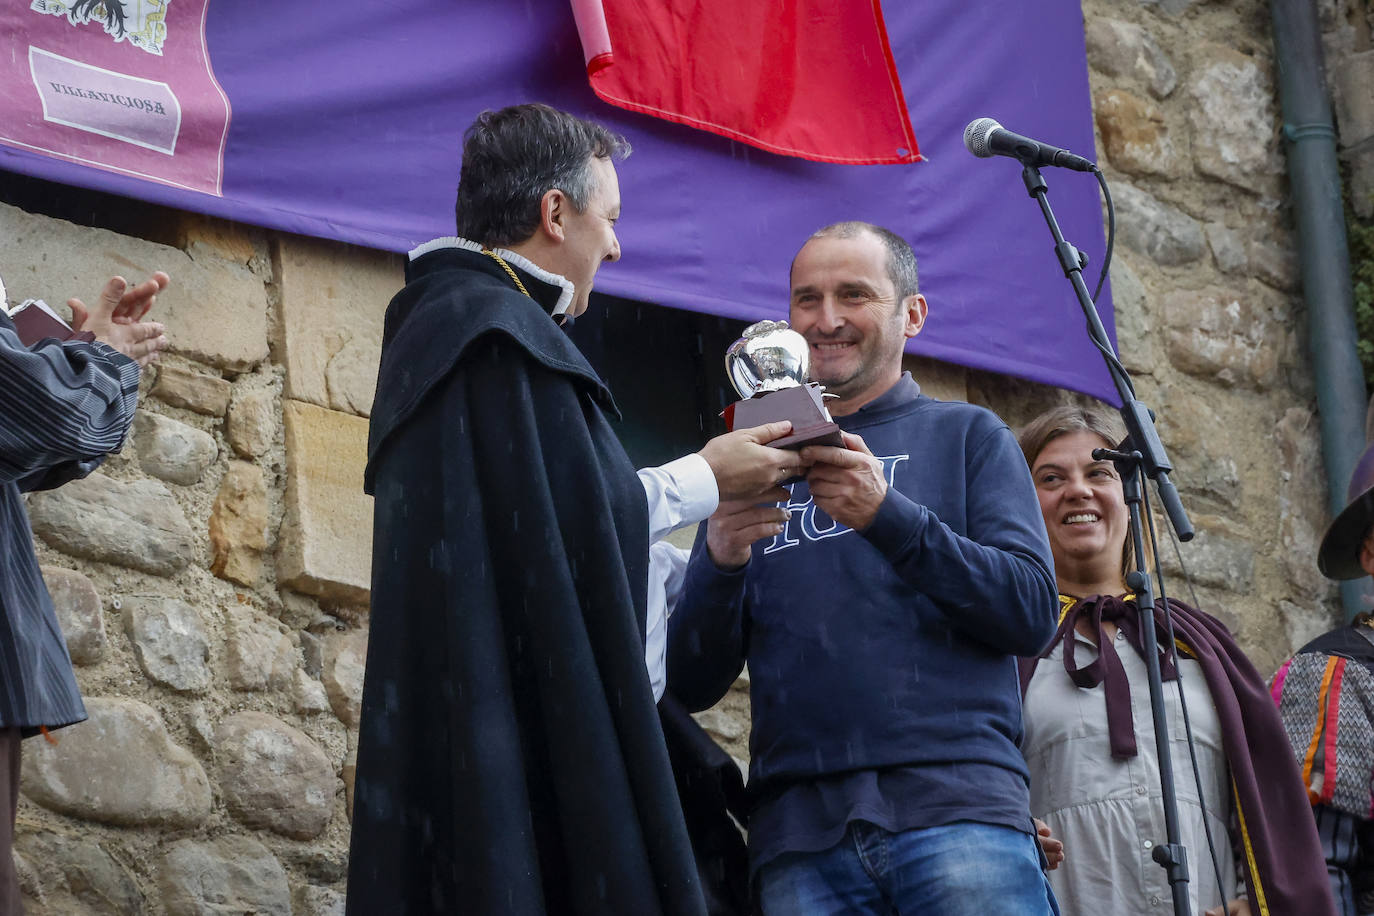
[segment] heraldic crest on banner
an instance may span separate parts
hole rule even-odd
[[[65,17],[74,27],[94,22],[102,24],[105,32],[117,42],[126,40],[132,45],[160,57],[167,36],[166,10],[171,0],[32,0],[30,9],[36,12]]]

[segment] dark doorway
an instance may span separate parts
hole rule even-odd
[[[636,467],[659,465],[700,448],[708,438],[726,430],[717,414],[738,397],[724,371],[724,352],[746,325],[742,321],[694,313],[602,294],[593,294],[588,310],[577,319],[569,334],[608,384],[625,419],[615,429]]]

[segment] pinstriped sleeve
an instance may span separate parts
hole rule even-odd
[[[8,320],[0,317],[0,481],[17,482],[37,472],[72,462],[90,462],[120,448],[132,421],[137,402],[140,368],[137,363],[105,344],[45,340],[28,349],[22,345]]]

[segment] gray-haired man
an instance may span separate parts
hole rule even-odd
[[[598,266],[618,259],[619,188],[613,160],[629,153],[625,143],[601,127],[540,104],[483,113],[466,134],[454,237],[434,240],[411,252],[406,285],[387,310],[377,396],[372,414],[366,487],[376,496],[371,633],[360,730],[348,904],[356,913],[702,913],[702,899],[645,667],[646,588],[650,540],[713,512],[718,499],[760,493],[800,469],[799,457],[761,444],[786,433],[786,424],[733,433],[666,467],[637,474],[607,423],[617,412],[608,390],[558,324],[584,311]]]

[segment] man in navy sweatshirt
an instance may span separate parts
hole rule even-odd
[[[694,710],[712,706],[749,662],[752,706],[749,842],[752,874],[765,913],[1040,914],[1058,912],[1043,873],[1028,809],[1028,775],[1016,745],[1022,730],[1015,656],[1037,654],[1054,633],[1057,602],[1050,552],[1033,485],[1011,431],[985,408],[932,400],[900,366],[904,343],[920,331],[927,316],[913,253],[901,237],[868,223],[840,223],[815,232],[795,258],[791,273],[790,322],[810,342],[811,376],[835,396],[829,408],[844,432],[845,448],[807,447],[801,457],[813,467],[779,505],[722,504],[696,542],[682,599],[669,623],[669,688]]]

